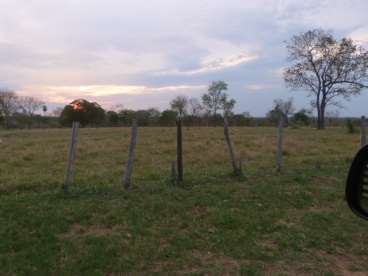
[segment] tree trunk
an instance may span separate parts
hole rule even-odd
[[[288,127],[289,125],[289,119],[287,114],[283,114],[282,116],[283,116],[284,127]]]
[[[4,125],[5,129],[8,129],[9,127],[9,120],[7,115],[4,115]]]
[[[137,122],[135,118],[132,123],[131,138],[130,146],[129,151],[128,161],[127,163],[123,181],[124,187],[128,191],[131,187],[131,178],[133,171],[134,162],[135,158],[135,152],[137,136]]]
[[[323,101],[322,100],[320,111],[320,122],[319,129],[325,129],[325,113],[326,103]]]
[[[320,96],[320,92],[318,92],[317,97],[316,103],[317,113],[317,129],[322,129],[321,124],[322,126],[321,121],[321,111]]]

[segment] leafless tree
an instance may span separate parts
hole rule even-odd
[[[36,112],[41,109],[44,104],[45,103],[36,98],[32,97],[24,96],[26,97],[19,97],[20,107],[24,114],[28,115],[29,117],[33,117],[35,113]]]
[[[28,127],[30,127],[32,123],[32,118],[33,120],[34,115],[37,111],[41,109],[44,104],[45,103],[36,98],[32,97],[24,96],[26,97],[19,97],[19,100],[20,108],[24,114],[28,117]]]
[[[325,126],[325,114],[327,105],[334,105],[338,104],[337,98],[341,97],[348,99],[353,95],[359,94],[363,88],[367,88],[368,74],[368,52],[363,48],[355,44],[352,39],[344,38],[339,41],[335,39],[331,33],[320,29],[314,29],[298,35],[293,36],[291,40],[287,42],[288,60],[293,63],[291,67],[287,68],[284,72],[284,79],[288,87],[295,89],[301,89],[308,90],[314,98],[313,102],[317,112],[317,128],[322,130]]]
[[[4,123],[4,127],[7,128],[9,127],[9,120],[12,114],[13,114],[17,111],[19,107],[18,98],[14,91],[13,91],[6,89],[0,88],[0,117],[3,117]]]
[[[62,113],[63,109],[62,107],[58,107],[54,109],[51,111],[51,116],[56,117],[60,117]]]
[[[200,116],[203,109],[203,108],[200,102],[197,98],[190,98],[188,102],[189,104],[189,111],[190,115],[195,116]]]
[[[188,101],[187,97],[183,96],[177,96],[177,97],[173,99],[170,103],[171,109],[177,112],[179,117],[183,118],[186,113],[187,113]]]

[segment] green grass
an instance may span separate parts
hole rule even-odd
[[[166,274],[175,275],[342,275],[356,272],[368,272],[368,224],[351,213],[344,200],[345,179],[351,162],[359,144],[359,135],[348,135],[343,128],[333,128],[322,131],[311,129],[286,129],[285,134],[285,165],[282,173],[277,173],[275,167],[275,150],[276,128],[232,128],[231,131],[237,153],[243,157],[245,178],[232,177],[228,153],[221,128],[184,128],[184,188],[172,187],[170,183],[170,164],[175,158],[175,128],[140,128],[138,133],[137,160],[133,176],[133,189],[129,192],[123,191],[121,181],[129,143],[129,128],[81,129],[78,143],[76,179],[69,196],[65,196],[61,191],[65,171],[71,130],[22,130],[0,132],[1,146],[0,159],[0,275],[116,275],[123,273],[138,275]]]

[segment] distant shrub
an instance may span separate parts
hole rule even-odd
[[[356,132],[355,127],[352,120],[349,118],[347,119],[346,120],[346,124],[347,132],[350,134],[352,134]]]

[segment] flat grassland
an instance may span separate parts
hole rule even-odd
[[[184,187],[172,187],[170,180],[171,161],[175,159],[175,128],[142,128],[138,129],[137,158],[133,176],[133,188],[130,192],[123,191],[121,182],[127,156],[130,134],[130,128],[81,129],[79,135],[75,183],[69,195],[64,196],[61,189],[65,174],[67,156],[71,133],[70,129],[0,131],[0,275],[118,275],[122,273],[137,275],[165,274],[174,275],[352,275],[366,275],[368,271],[368,224],[351,213],[344,200],[345,182],[350,163],[359,146],[359,134],[347,134],[344,128],[331,128],[323,131],[307,128],[285,130],[284,170],[278,174],[275,169],[276,128],[230,128],[237,153],[243,158],[245,177],[239,178],[232,175],[222,128],[204,128],[184,128]]]

